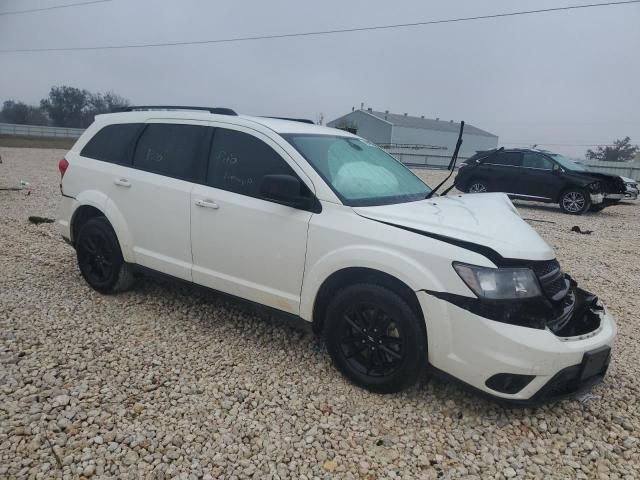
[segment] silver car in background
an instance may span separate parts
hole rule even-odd
[[[639,190],[638,181],[627,177],[621,176],[620,178],[624,181],[626,189],[624,199],[627,200],[638,200]]]

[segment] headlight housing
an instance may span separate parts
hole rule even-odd
[[[493,300],[524,299],[540,296],[541,292],[537,279],[533,271],[528,268],[490,268],[454,262],[453,267],[464,282],[478,297]]]

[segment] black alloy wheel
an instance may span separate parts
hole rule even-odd
[[[102,293],[111,293],[124,290],[132,285],[133,278],[128,267],[124,261],[117,238],[113,229],[105,217],[97,217],[89,220],[82,226],[75,244],[78,263],[82,276],[92,288]]]
[[[341,353],[353,369],[361,373],[375,377],[382,377],[394,373],[398,368],[402,361],[404,339],[398,324],[383,310],[375,305],[364,303],[359,303],[351,306],[343,315],[342,334],[340,341]]]
[[[422,319],[407,302],[404,298],[388,288],[378,285],[363,283],[347,287],[339,292],[328,305],[325,320],[325,334],[328,350],[337,368],[354,383],[373,392],[384,393],[397,392],[416,382],[428,364],[427,349],[426,328]]]

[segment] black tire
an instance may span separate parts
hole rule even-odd
[[[325,334],[327,349],[336,367],[353,383],[370,391],[378,393],[391,393],[400,391],[415,383],[424,371],[428,363],[426,329],[421,318],[402,297],[390,289],[374,284],[361,283],[347,287],[339,292],[327,306],[325,321]]]
[[[108,221],[105,217],[96,217],[88,220],[80,229],[75,246],[79,268],[83,277],[92,288],[101,293],[108,294],[124,291],[132,286],[134,280],[130,267],[124,261],[116,234]]]
[[[489,192],[489,185],[487,181],[483,179],[479,178],[473,178],[468,184],[466,189],[467,193],[484,193]]]
[[[565,213],[575,215],[581,215],[589,210],[591,206],[591,201],[589,193],[585,190],[580,188],[569,188],[561,193],[559,200],[560,209]]]

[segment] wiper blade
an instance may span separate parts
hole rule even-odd
[[[425,199],[431,198],[436,192],[451,176],[455,168],[455,165],[457,161],[459,151],[461,146],[463,142],[462,138],[464,129],[464,121],[461,121],[460,126],[459,134],[455,149],[451,158],[448,168],[450,170],[449,175],[432,190],[426,195]]]

